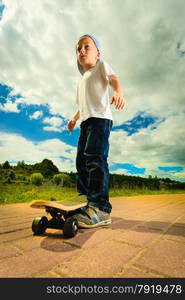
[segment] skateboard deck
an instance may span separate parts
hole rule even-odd
[[[55,208],[59,210],[66,211],[73,211],[83,207],[86,206],[87,203],[83,203],[75,205],[65,205],[61,202],[55,201],[36,200],[29,205],[33,208],[45,208],[43,209],[50,208]]]

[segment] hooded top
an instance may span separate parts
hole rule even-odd
[[[98,51],[99,51],[100,56],[101,58],[101,49],[100,42],[93,36],[89,34],[86,34],[84,35],[80,38],[84,37],[88,37],[92,39],[96,46]],[[85,72],[83,69],[83,68],[79,63],[77,60],[77,65],[80,73],[83,75]]]

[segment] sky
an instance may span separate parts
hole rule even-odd
[[[51,159],[61,171],[76,172],[75,163],[76,151],[80,130],[79,123],[72,133],[67,131],[66,124],[78,109],[75,102],[77,85],[81,77],[76,65],[75,46],[78,38],[87,33],[95,36],[101,43],[103,59],[108,62],[121,81],[126,105],[124,109],[119,111],[111,107],[114,123],[110,138],[109,164],[110,172],[127,175],[167,177],[179,181],[185,181],[185,81],[185,28],[184,24],[185,0],[65,0],[13,0],[0,0],[0,164],[7,160],[12,164],[23,160],[27,163],[41,162],[44,158]],[[110,87],[110,98],[113,93]]]

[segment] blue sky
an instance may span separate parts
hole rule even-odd
[[[117,111],[112,107],[114,124],[110,139],[109,165],[111,173],[146,176],[168,177],[175,180],[185,181],[185,156],[184,129],[183,125],[185,108],[184,104],[185,92],[183,79],[185,74],[185,64],[184,17],[185,7],[184,3],[174,5],[173,1],[141,1],[144,5],[138,5],[138,0],[128,1],[95,0],[91,1],[80,0],[62,1],[26,2],[21,6],[19,1],[0,1],[0,66],[1,70],[0,79],[0,152],[1,162],[8,160],[12,163],[22,160],[28,163],[38,162],[45,158],[52,159],[61,171],[75,171],[75,162],[76,148],[80,131],[79,124],[71,134],[66,128],[67,123],[77,109],[75,102],[76,88],[80,75],[76,67],[76,61],[74,46],[79,36],[87,32],[96,36],[103,46],[103,57],[111,66],[118,75],[122,83],[126,106],[123,111]],[[114,20],[109,31],[105,31],[100,24],[108,26],[110,19]],[[101,10],[101,17],[96,13]]]
[[[6,5],[3,5],[0,1],[0,18],[2,18],[3,13],[5,6]]]
[[[27,106],[22,103],[17,106],[17,112],[0,111],[0,117],[1,121],[0,126],[0,130],[9,133],[13,132],[14,133],[19,134],[26,138],[35,142],[43,141],[43,140],[55,138],[61,139],[64,142],[73,146],[77,146],[77,143],[79,135],[79,129],[74,129],[73,135],[69,134],[67,128],[62,129],[62,133],[54,131],[48,131],[43,129],[47,123],[43,123],[44,119],[54,116],[49,113],[49,109],[47,105],[31,105]],[[5,85],[0,84],[1,102],[2,105],[6,103],[6,99],[10,98],[13,104],[18,98],[19,100],[22,97],[20,95],[9,97],[9,92],[11,89]],[[67,120],[56,114],[56,118],[60,119],[62,123],[66,128]],[[42,112],[42,116],[34,117],[33,115],[37,112]]]

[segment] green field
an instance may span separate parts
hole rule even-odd
[[[18,184],[0,184],[0,204],[20,203],[33,201],[34,200],[53,200],[62,201],[65,203],[69,203],[71,198],[75,197],[77,194],[76,190],[73,188],[64,187],[56,186],[45,184],[41,186]],[[185,190],[160,190],[138,189],[110,189],[110,197],[131,196],[153,194],[170,194],[185,193]]]

